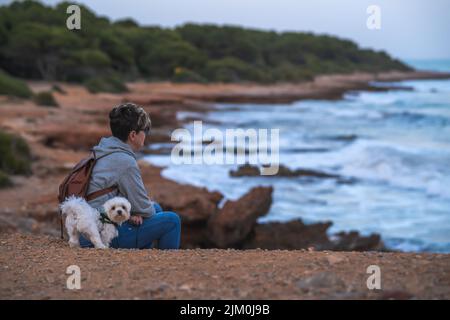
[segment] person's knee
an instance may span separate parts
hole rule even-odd
[[[181,224],[181,220],[178,214],[174,212],[167,212],[165,213],[167,217],[167,218],[178,226],[182,225]]]

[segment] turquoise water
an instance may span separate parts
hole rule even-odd
[[[401,81],[396,84],[414,87],[414,91],[366,92],[350,92],[340,101],[305,100],[289,104],[264,105],[250,104],[220,104],[216,110],[203,116],[206,121],[214,121],[214,125],[204,125],[204,127],[227,128],[280,128],[280,163],[293,169],[301,167],[339,174],[353,183],[346,183],[332,179],[276,178],[259,177],[255,178],[231,178],[228,173],[238,165],[173,165],[168,156],[148,156],[148,160],[158,165],[167,165],[162,175],[175,180],[221,191],[228,199],[237,199],[255,185],[274,185],[274,201],[269,213],[258,222],[283,221],[300,218],[309,223],[327,220],[334,222],[330,232],[357,230],[364,234],[379,232],[390,248],[409,251],[450,252],[450,80]],[[435,70],[450,70],[450,61],[422,62],[416,67],[423,68],[434,65]]]
[[[450,72],[450,59],[439,59],[435,60],[406,60],[405,62],[409,65],[416,69],[421,70],[429,70],[445,72]]]

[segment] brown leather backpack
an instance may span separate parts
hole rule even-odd
[[[112,186],[108,188],[102,189],[89,194],[87,192],[93,168],[98,160],[102,158],[106,155],[97,158],[94,150],[92,149],[89,157],[83,159],[77,163],[68,175],[59,186],[58,200],[60,204],[68,197],[72,195],[84,198],[87,202],[115,190],[118,186]],[[63,221],[61,213],[60,211],[60,217],[61,237],[63,240]]]

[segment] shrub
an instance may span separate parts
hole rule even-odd
[[[33,96],[33,100],[37,105],[49,107],[57,107],[59,106],[55,99],[54,100],[53,94],[49,91],[43,91],[45,92],[40,92],[36,94]]]
[[[84,49],[77,52],[73,53],[73,57],[77,62],[86,67],[90,67],[96,69],[101,69],[109,66],[111,63],[109,56],[99,50],[88,49]]]
[[[198,74],[188,69],[187,69],[179,67],[175,69],[174,76],[172,77],[172,81],[177,82],[196,82],[203,83],[207,82],[207,80]]]
[[[52,87],[52,91],[55,91],[61,94],[66,94],[66,90],[65,92],[64,89],[62,89],[59,85],[55,84]]]
[[[2,70],[0,70],[0,95],[7,95],[25,98],[31,97],[32,93],[28,87],[25,82],[11,76]]]
[[[236,82],[250,80],[248,81],[264,82],[268,81],[268,75],[263,72],[261,68],[255,67],[239,59],[231,57],[227,57],[222,59],[216,60],[212,60],[207,64],[205,72],[209,80],[223,82]]]
[[[27,143],[20,137],[16,136],[0,131],[0,171],[1,171],[7,174],[31,174],[31,153]]]
[[[92,93],[105,92],[115,93],[126,92],[129,90],[124,83],[120,79],[118,76],[104,76],[102,77],[98,77],[90,79],[84,83],[85,87]]]
[[[8,175],[2,171],[0,171],[0,189],[3,188],[9,187],[13,185],[13,184]]]

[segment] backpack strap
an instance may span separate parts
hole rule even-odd
[[[95,191],[86,196],[86,201],[90,201],[101,196],[111,192],[117,189],[117,186],[113,186],[111,187]]]
[[[60,217],[60,235],[61,239],[64,239],[63,228],[63,221],[61,209],[59,209]]]

